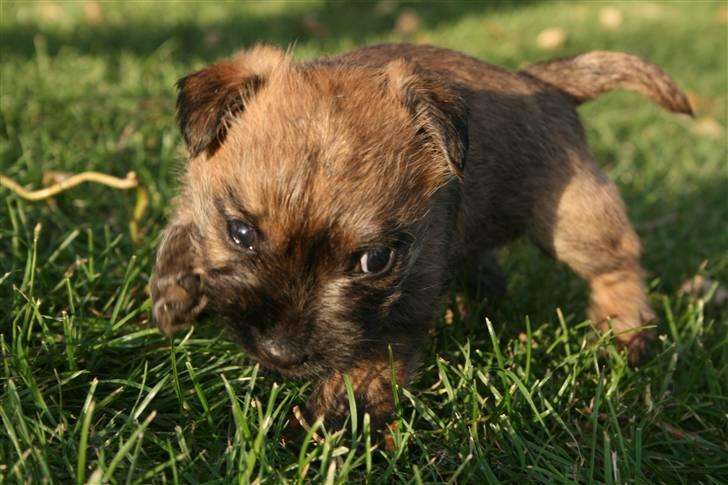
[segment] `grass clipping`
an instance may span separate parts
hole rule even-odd
[[[139,224],[147,208],[149,199],[147,192],[139,182],[135,172],[128,172],[125,178],[121,178],[98,172],[87,171],[72,175],[64,172],[49,171],[43,174],[43,182],[46,187],[35,191],[28,190],[10,178],[0,175],[0,186],[4,186],[25,200],[36,201],[51,199],[55,196],[85,182],[98,183],[119,190],[137,189],[137,198],[132,218],[129,224],[129,229],[132,241],[137,245],[140,241]]]

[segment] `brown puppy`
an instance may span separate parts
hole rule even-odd
[[[663,71],[640,58],[621,53],[599,52],[538,64],[515,74],[450,50],[415,45],[382,45],[308,62],[295,62],[275,48],[258,47],[183,78],[179,83],[178,121],[190,154],[182,190],[160,246],[152,283],[154,321],[167,334],[194,321],[204,308],[221,317],[242,347],[265,366],[289,377],[320,379],[309,402],[309,417],[323,416],[329,425],[340,425],[348,410],[342,375],[349,374],[357,400],[378,427],[387,421],[393,409],[389,351],[391,347],[397,382],[407,383],[450,278],[464,267],[476,267],[494,248],[523,234],[586,280],[591,290],[590,317],[598,329],[612,328],[619,343],[628,348],[630,361],[637,362],[650,334],[641,328],[654,320],[642,280],[639,241],[626,216],[618,191],[595,166],[575,109],[580,103],[616,87],[639,91],[671,111],[691,114],[687,99]]]

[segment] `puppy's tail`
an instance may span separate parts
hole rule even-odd
[[[639,57],[625,53],[604,51],[595,51],[574,57],[549,61],[528,66],[521,73],[534,77],[553,86],[571,97],[578,105],[613,89],[624,89],[634,91],[648,97],[669,111],[686,114],[693,116],[693,112],[687,97],[667,74],[657,66]]]

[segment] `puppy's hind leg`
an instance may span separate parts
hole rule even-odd
[[[629,361],[633,366],[644,356],[655,332],[643,328],[653,322],[655,315],[649,303],[643,280],[644,273],[640,264],[640,242],[626,215],[623,202],[615,185],[599,172],[586,151],[579,156],[572,155],[569,173],[563,172],[560,176],[546,177],[535,201],[529,232],[534,241],[549,252],[557,259],[566,263],[588,283],[590,291],[590,319],[602,332],[611,328],[619,345],[628,348]]]

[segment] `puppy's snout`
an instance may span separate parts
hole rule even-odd
[[[269,338],[264,338],[259,341],[259,348],[274,365],[281,368],[290,368],[302,364],[307,358],[306,353],[301,350]]]

